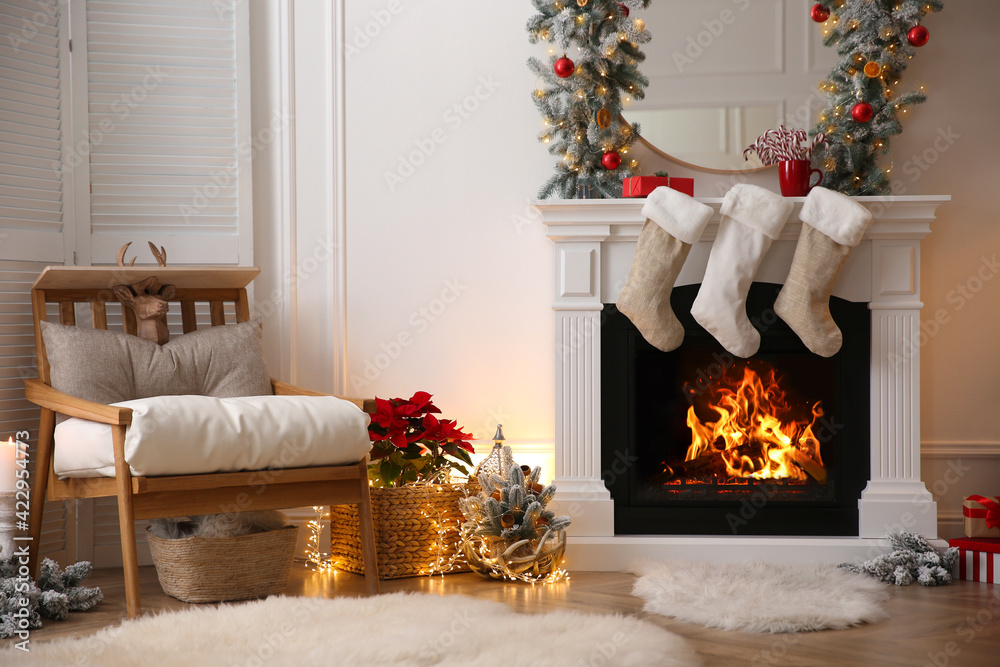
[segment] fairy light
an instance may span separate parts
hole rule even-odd
[[[307,525],[309,533],[305,550],[306,565],[315,571],[321,572],[336,571],[334,564],[332,563],[331,556],[320,551],[319,546],[322,530],[322,522],[326,514],[326,509],[321,506],[312,506],[316,517],[309,521]]]
[[[429,576],[442,575],[459,569],[465,562],[462,552],[462,544],[461,521],[459,520],[451,524],[443,517],[440,511],[436,510],[432,513],[427,512],[435,506],[428,502],[421,511],[421,515],[426,519],[434,537],[429,549],[429,561],[426,567],[419,571],[419,574]],[[444,490],[438,485],[436,491],[440,493]],[[450,539],[450,534],[455,534],[458,539]]]

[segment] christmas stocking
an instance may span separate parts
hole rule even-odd
[[[817,186],[809,194],[799,216],[803,223],[789,275],[775,303],[775,311],[795,332],[811,352],[823,357],[830,357],[840,350],[842,343],[842,333],[832,318],[829,308],[829,300],[842,268],[852,249],[859,244],[871,219],[871,213],[848,196]]]
[[[726,195],[721,210],[723,217],[707,265],[704,279],[690,312],[698,322],[715,337],[722,346],[733,355],[746,358],[754,355],[759,348],[760,336],[747,317],[745,301],[751,284],[759,265],[774,239],[778,237],[792,209],[792,203],[774,192],[750,184],[736,184]]]
[[[666,187],[658,187],[649,196],[643,208],[643,214],[647,219],[641,231],[634,260],[624,287],[617,301],[617,308],[629,318],[650,344],[665,352],[676,349],[682,343],[684,332],[670,305],[671,290],[693,243],[698,241],[712,213],[712,209],[687,195]]]

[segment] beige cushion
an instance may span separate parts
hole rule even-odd
[[[132,409],[132,423],[126,433],[125,456],[133,475],[154,476],[179,475],[247,470],[276,470],[312,466],[351,464],[360,461],[372,448],[368,432],[369,416],[351,402],[331,396],[260,396],[222,399],[202,396],[164,396],[115,403]],[[54,471],[61,477],[114,477],[114,460],[111,426],[76,418],[71,418],[58,425],[55,432]]]
[[[254,321],[199,330],[175,338],[162,346],[126,333],[66,326],[42,321],[42,334],[50,367],[51,385],[56,389],[77,397],[106,404],[161,395],[200,395],[220,397],[234,397],[272,394],[272,389],[264,361],[261,340],[261,322]]]

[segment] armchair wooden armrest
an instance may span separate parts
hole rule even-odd
[[[79,398],[57,390],[36,378],[24,379],[25,397],[29,402],[67,416],[80,418],[111,425],[131,425],[132,413],[132,408],[107,405]]]
[[[271,382],[274,395],[291,395],[314,396],[327,396],[332,394],[325,393],[303,388],[272,378]],[[368,414],[373,414],[377,411],[374,399],[368,398],[360,398],[340,397],[355,404]]]

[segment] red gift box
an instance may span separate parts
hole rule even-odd
[[[623,197],[630,198],[647,197],[656,187],[669,187],[693,197],[694,189],[694,178],[663,177],[653,176],[638,176],[623,179]]]
[[[959,548],[959,556],[957,564],[958,578],[964,580],[995,584],[1000,583],[1000,538],[961,538],[950,540],[948,545]]]

